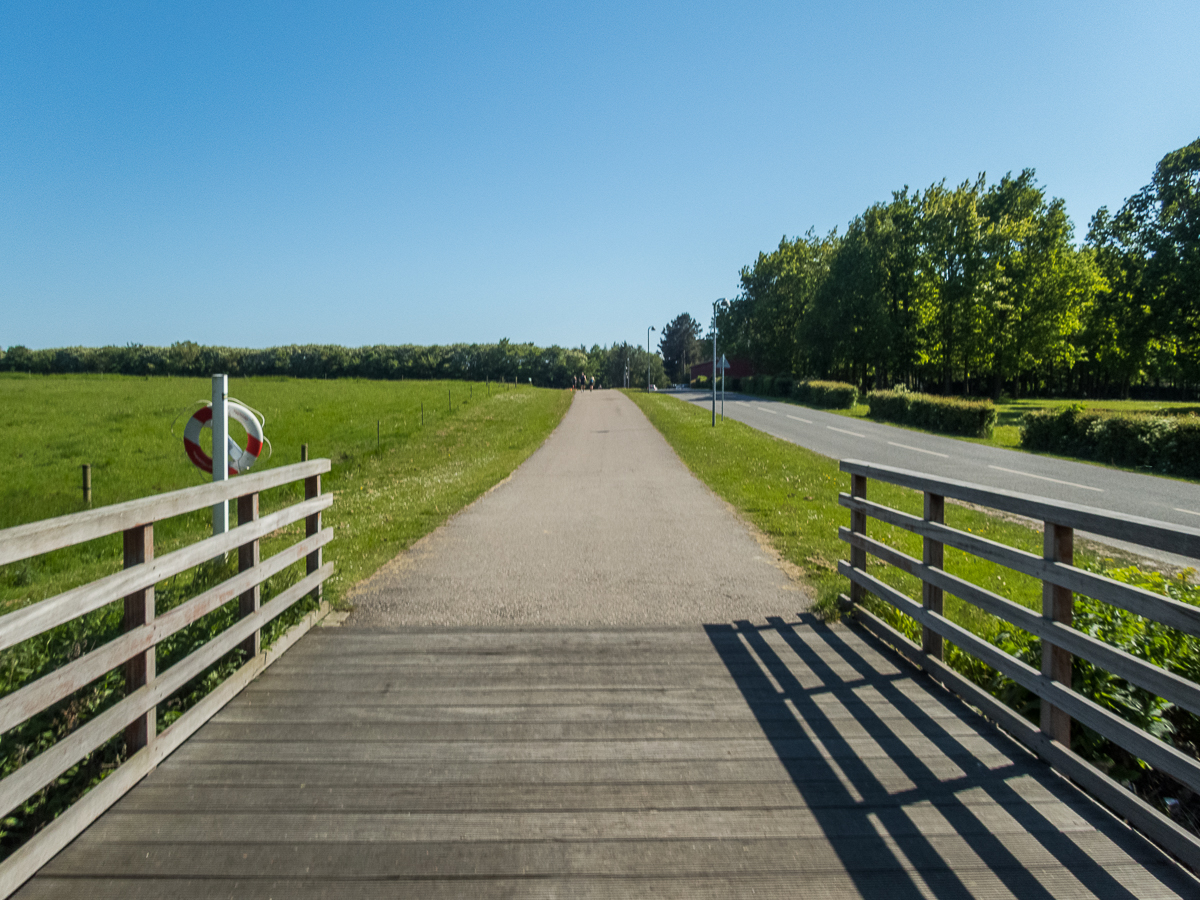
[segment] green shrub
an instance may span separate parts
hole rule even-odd
[[[897,391],[873,391],[867,394],[869,417],[937,432],[973,437],[989,437],[993,432],[998,413],[991,401],[975,401],[958,398]]]
[[[1021,427],[1021,443],[1027,449],[1095,460],[1123,466],[1148,468],[1167,473],[1200,478],[1200,416],[1167,416],[1089,411],[1076,404],[1063,408],[1030,412],[1024,417]]]
[[[847,383],[826,381],[802,381],[794,384],[791,391],[791,397],[798,402],[815,407],[839,409],[850,409],[858,402],[858,391],[855,386]]]
[[[737,377],[726,376],[725,380],[726,384],[726,390],[732,392],[739,392],[742,390],[741,383],[742,379]]]
[[[788,374],[775,376],[772,383],[772,395],[786,398],[791,396],[793,386],[795,382],[794,376]]]
[[[711,381],[709,376],[699,375],[693,383],[693,387],[702,390],[711,390]]]

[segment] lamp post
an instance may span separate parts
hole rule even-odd
[[[712,384],[712,427],[715,428],[716,420],[716,394],[717,360],[717,317],[718,309],[728,309],[729,304],[725,298],[720,298],[713,303],[713,318],[712,323],[713,345]]]
[[[647,334],[647,352],[648,356],[647,363],[647,392],[650,392],[650,372],[651,368],[650,363],[650,333],[656,331],[655,326],[649,326]]]

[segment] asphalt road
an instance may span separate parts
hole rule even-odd
[[[1200,529],[1200,485],[1159,476],[1136,474],[1089,464],[1036,455],[912,431],[863,419],[855,419],[775,400],[730,393],[725,398],[725,416],[834,459],[856,459],[1122,513]],[[1108,539],[1094,538],[1102,543],[1179,566],[1198,566],[1198,561],[1150,548],[1137,547]],[[701,392],[680,392],[679,399],[709,409],[712,395]],[[721,401],[718,394],[718,425]]]
[[[760,544],[735,515],[690,472],[634,403],[618,391],[578,393],[565,418],[543,446],[508,479],[383,568],[350,595],[355,608],[347,624],[359,627],[434,626],[608,626],[685,625],[793,615],[809,607],[811,600],[779,567],[775,555]]]

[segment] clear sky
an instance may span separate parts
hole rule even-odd
[[[739,269],[787,236],[839,227],[892,190],[1034,168],[1051,194],[1065,199],[1080,239],[1099,205],[1116,206],[1147,182],[1160,157],[1200,136],[1200,3],[1187,2],[798,2],[476,3],[68,2],[8,0],[0,5],[0,347],[197,342],[235,345],[489,342],[502,338],[568,345],[644,341],[646,331],[687,310],[707,324],[713,299],[736,295]]]

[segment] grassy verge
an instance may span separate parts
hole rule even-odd
[[[848,557],[848,548],[838,538],[838,526],[849,526],[849,512],[837,504],[838,491],[849,492],[849,476],[839,472],[837,462],[729,419],[712,429],[708,412],[669,397],[630,391],[629,395],[669,442],[689,469],[766,535],[783,557],[799,567],[817,595],[816,611],[830,618],[837,615],[836,596],[849,586],[836,572],[836,560]],[[1076,627],[1132,654],[1191,679],[1200,681],[1200,641],[1113,607],[1080,596],[1076,605]],[[1200,719],[1081,660],[1076,660],[1073,678],[1075,690],[1193,757],[1200,748]],[[1161,807],[1166,797],[1187,798],[1179,813],[1194,832],[1200,822],[1200,803],[1187,790],[1086,728],[1075,727],[1072,748]],[[957,550],[945,548],[945,570],[1034,610],[1041,609],[1041,582]],[[1034,667],[1040,667],[1041,646],[1037,638],[949,594],[945,597],[945,616]],[[1086,545],[1077,549],[1076,564],[1200,606],[1200,590],[1188,572],[1172,578],[1140,571],[1126,560],[1102,557]],[[952,503],[946,506],[947,525],[1041,555],[1042,534],[1026,525]],[[946,662],[1035,722],[1039,712],[1038,699],[974,658],[947,643]],[[920,493],[871,481],[869,499],[921,516],[923,501]],[[922,539],[904,530],[872,520],[867,528],[871,536],[919,559]],[[920,580],[870,558],[871,573],[919,601]],[[868,599],[871,610],[914,640],[920,641],[920,625],[876,598]]]
[[[569,392],[457,382],[306,381],[287,379],[238,379],[230,393],[264,413],[275,454],[254,470],[298,462],[301,443],[308,443],[311,457],[330,457],[333,468],[321,486],[336,497],[324,520],[336,533],[324,556],[338,571],[326,584],[325,597],[339,605],[348,589],[509,474],[545,440],[570,405]],[[0,428],[14,452],[0,457],[0,528],[82,510],[79,465],[92,464],[94,507],[202,483],[207,479],[186,460],[181,444],[182,424],[210,386],[202,379],[77,376],[0,376]],[[119,535],[0,568],[0,611],[8,612],[118,570],[122,565]],[[118,602],[0,653],[0,697],[41,677],[120,633],[123,603]],[[124,696],[123,676],[119,668],[0,737],[0,776],[7,776]],[[124,756],[123,739],[118,735],[5,818],[0,829],[0,856],[7,855],[113,769]],[[157,651],[158,671],[163,672],[229,626],[237,618],[235,600],[161,643]],[[236,553],[156,585],[156,609],[161,614],[236,572]],[[243,662],[235,650],[158,707],[160,731],[209,692]],[[205,510],[155,525],[157,555],[207,536],[211,529],[211,515]],[[264,603],[300,579],[302,563],[269,578],[263,588]],[[264,631],[266,645],[314,607],[305,599]],[[263,558],[303,536],[302,522],[262,541]],[[261,500],[263,514],[300,499],[299,486],[267,492]],[[171,436],[171,423],[183,411]]]

